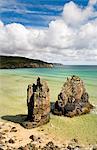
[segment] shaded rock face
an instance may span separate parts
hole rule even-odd
[[[64,115],[70,117],[87,113],[89,113],[92,107],[93,107],[89,102],[89,97],[88,93],[87,93],[82,80],[77,76],[74,76],[74,74],[71,78],[67,78],[67,80],[64,84],[61,91],[58,96],[58,100],[56,101],[52,110],[53,113],[57,115]]]
[[[27,102],[28,110],[27,123],[26,121],[23,125],[27,128],[31,128],[36,127],[43,124],[48,122],[50,118],[50,102],[49,93],[49,89],[46,82],[41,80],[40,79],[39,77],[37,80],[37,83],[32,85],[28,85],[27,94]]]

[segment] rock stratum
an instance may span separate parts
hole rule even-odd
[[[49,122],[50,118],[50,104],[49,89],[47,84],[46,81],[40,80],[40,78],[38,78],[37,81],[37,83],[32,85],[28,85],[27,94],[27,99],[28,113],[27,120],[22,123],[22,125],[26,128],[32,128],[37,127],[46,123]]]
[[[52,63],[48,63],[40,60],[36,60],[23,57],[13,56],[0,56],[0,69],[8,69],[23,68],[52,68],[53,66],[53,64]]]
[[[89,100],[89,96],[85,88],[83,81],[77,76],[73,75],[72,77],[66,79],[68,80],[64,83],[64,84],[61,91],[58,96],[58,100],[55,103],[53,109],[52,107],[52,112],[56,115],[62,115],[70,117],[76,116],[84,114],[91,112],[89,111],[94,107],[90,104]]]

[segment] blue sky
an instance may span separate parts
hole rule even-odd
[[[67,64],[84,65],[88,64],[89,65],[97,65],[97,0],[41,0],[0,0],[0,54],[3,55],[22,56],[30,58],[44,60],[44,61],[60,63]]]
[[[16,22],[16,23],[20,23],[27,26],[42,27],[48,27],[50,21],[54,19],[58,16],[60,16],[63,10],[64,4],[70,2],[70,0],[1,0],[0,19],[6,24]],[[74,2],[80,6],[84,6],[83,7],[87,6],[88,2],[88,0],[73,0]]]

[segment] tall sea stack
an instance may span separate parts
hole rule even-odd
[[[26,128],[32,128],[37,127],[46,123],[49,122],[50,118],[50,104],[49,89],[47,84],[46,81],[41,80],[38,76],[37,83],[32,85],[28,85],[27,94],[27,102],[28,112],[27,121],[22,125]]]
[[[91,112],[89,111],[94,107],[90,104],[89,100],[89,96],[85,88],[83,81],[77,76],[73,75],[72,77],[66,79],[68,80],[64,83],[64,84],[61,91],[58,96],[58,100],[56,101],[52,110],[53,113],[57,115],[62,115],[66,116],[71,117],[84,114]]]

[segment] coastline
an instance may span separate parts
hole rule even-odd
[[[43,68],[37,69],[39,68],[27,69],[7,69],[1,70],[0,75],[0,81],[1,85],[0,90],[1,93],[0,98],[0,115],[1,117],[6,116],[12,116],[14,117],[19,114],[27,114],[26,99],[26,92],[28,84],[33,83],[39,75],[40,76],[47,81],[50,88],[50,94],[51,100],[52,102],[56,100],[57,99],[57,95],[59,92],[67,76],[75,73],[76,74],[80,75],[81,77],[84,81],[86,85],[86,89],[88,90],[90,97],[90,101],[93,105],[97,105],[97,93],[95,92],[97,88],[96,74],[96,70],[94,66],[94,69],[89,67],[81,70],[80,71],[79,67],[74,69],[70,68]],[[11,129],[14,125],[20,131],[24,133],[23,134],[28,131],[28,133],[32,132],[30,133],[34,135],[38,134],[42,137],[43,135],[43,139],[46,139],[46,143],[44,143],[44,145],[48,143],[49,141],[53,141],[57,146],[59,141],[59,145],[63,146],[63,144],[68,144],[73,139],[77,139],[79,143],[79,145],[88,146],[92,147],[97,144],[97,116],[94,112],[87,115],[85,115],[78,117],[71,118],[63,117],[59,117],[52,115],[51,114],[51,119],[50,123],[38,128],[30,130],[25,129],[19,125],[19,124],[2,119],[0,121],[2,123],[6,123],[5,127],[1,129],[6,130],[5,128],[7,128],[7,124],[11,126]],[[26,142],[23,142],[23,146],[30,142],[29,138],[30,134],[29,134]],[[18,132],[11,133],[13,137],[14,136],[19,132],[17,131]],[[9,137],[10,136],[10,130],[6,133]],[[15,142],[16,145],[18,142],[18,136],[16,141]],[[10,145],[14,146],[14,143]],[[39,130],[44,130],[42,131],[37,131]],[[21,140],[20,143],[21,145]]]

